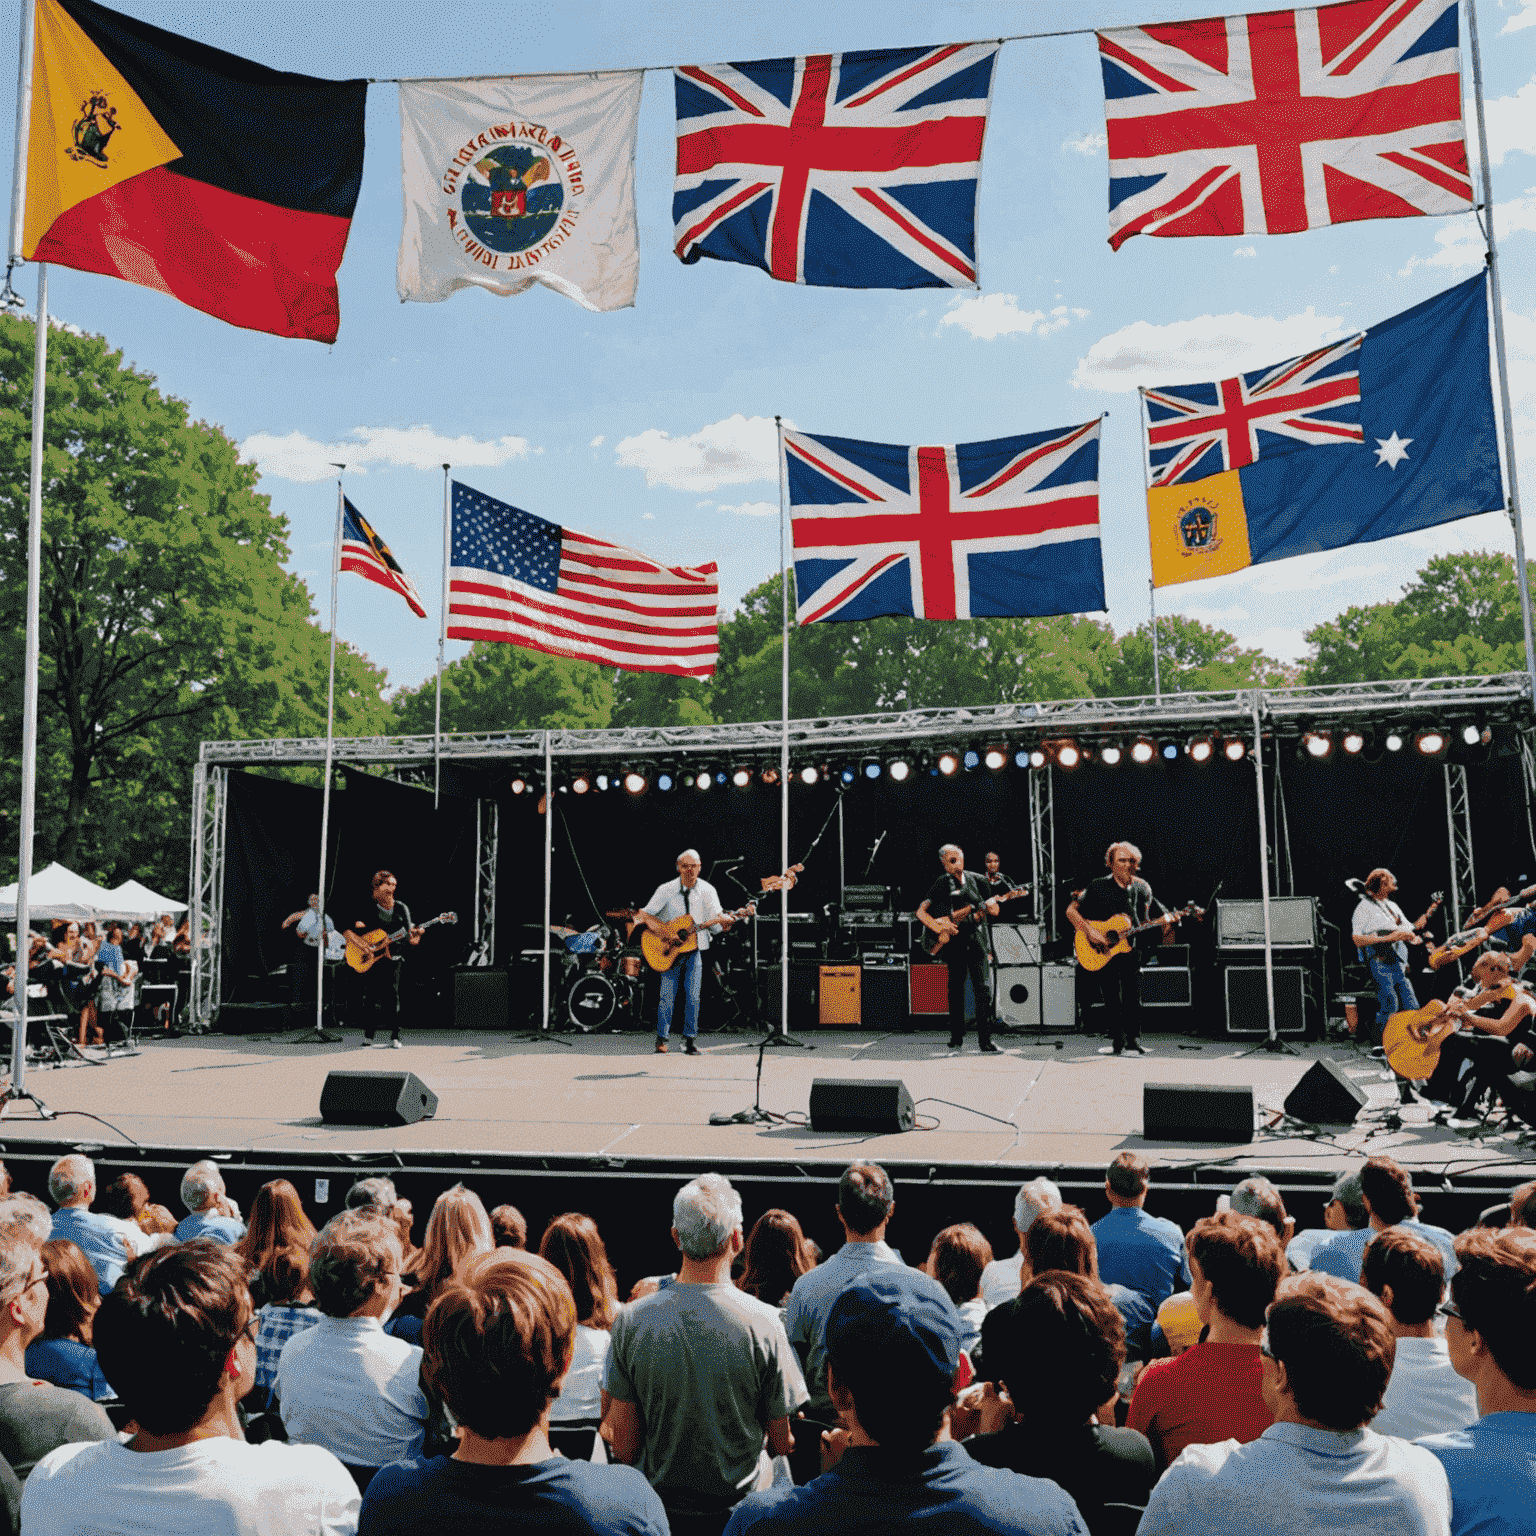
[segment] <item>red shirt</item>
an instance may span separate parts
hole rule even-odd
[[[1127,1426],[1145,1434],[1151,1441],[1159,1469],[1168,1466],[1188,1445],[1217,1443],[1232,1438],[1244,1443],[1256,1440],[1274,1421],[1261,1393],[1262,1359],[1258,1345],[1201,1342],[1175,1358],[1152,1362],[1139,1377],[1129,1409]]]

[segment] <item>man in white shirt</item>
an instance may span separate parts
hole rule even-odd
[[[734,920],[724,912],[714,886],[700,878],[701,860],[697,850],[686,849],[677,858],[678,879],[660,885],[638,916],[647,929],[666,943],[676,938],[667,925],[684,916],[690,917],[697,932],[697,949],[676,956],[669,968],[661,973],[655,1051],[665,1055],[679,986],[684,987],[684,1053],[697,1055],[696,1038],[703,971],[702,953],[709,945],[712,924],[728,929]]]
[[[1043,1175],[1021,1186],[1015,1197],[1013,1217],[1014,1228],[1019,1240],[1019,1251],[1014,1257],[995,1259],[985,1266],[980,1279],[980,1295],[988,1311],[1020,1294],[1025,1233],[1043,1211],[1060,1207],[1062,1203],[1059,1187]]]
[[[341,941],[330,915],[323,911],[319,895],[312,893],[306,906],[287,916],[280,926],[283,931],[296,925],[297,946],[289,962],[291,1022],[295,1028],[313,1021],[318,987],[318,976],[323,956]]]
[[[245,1443],[236,1407],[256,1378],[255,1316],[242,1261],[227,1248],[206,1242],[157,1250],[104,1300],[94,1319],[93,1336],[102,1369],[138,1428],[132,1439],[66,1444],[44,1456],[25,1483],[21,1519],[28,1536],[128,1536],[151,1530],[159,1536],[248,1536],[353,1536],[360,1502],[354,1481],[330,1453],[314,1446]]]
[[[1391,897],[1398,887],[1392,871],[1379,867],[1366,878],[1363,893],[1352,918],[1351,933],[1359,955],[1367,964],[1378,989],[1377,1034],[1394,1012],[1416,1010],[1419,1005],[1406,973],[1407,944],[1422,944],[1419,932],[1427,919],[1411,922]]]

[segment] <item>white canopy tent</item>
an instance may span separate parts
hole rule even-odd
[[[100,918],[113,908],[111,893],[69,870],[56,861],[30,879],[28,893],[29,919],[82,921]],[[17,883],[0,888],[0,920],[14,921],[16,917]]]
[[[106,893],[110,908],[102,915],[118,919],[135,920],[148,919],[171,913],[181,913],[188,910],[187,903],[163,896],[137,881],[130,879]]]

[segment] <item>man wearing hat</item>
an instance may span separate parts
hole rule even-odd
[[[843,1426],[823,1435],[823,1475],[802,1487],[781,1486],[746,1498],[732,1515],[724,1536],[788,1536],[816,1528],[853,1534],[895,1528],[902,1519],[938,1515],[954,1530],[1010,1532],[1015,1536],[1086,1536],[1086,1528],[1072,1499],[1053,1482],[979,1465],[951,1438],[946,1415],[954,1399],[963,1328],[954,1305],[938,1283],[919,1272],[897,1265],[878,1265],[851,1282],[831,1305],[825,1333],[829,1394]]]

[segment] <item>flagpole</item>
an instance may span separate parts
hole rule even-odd
[[[551,939],[552,861],[554,793],[552,758],[552,732],[546,728],[544,735],[544,795],[545,817],[544,840],[544,884],[542,982],[542,1014],[538,1028],[541,1033],[551,1029]]]
[[[1161,695],[1157,612],[1155,601],[1155,580],[1149,577],[1149,600],[1151,615],[1151,633],[1154,680],[1154,696],[1159,702]]]
[[[437,662],[436,695],[434,726],[434,810],[438,807],[440,788],[440,764],[442,681],[449,602],[449,568],[451,557],[451,512],[450,465],[444,462],[443,547],[439,647]]]
[[[1505,462],[1509,493],[1506,511],[1513,530],[1518,588],[1520,594],[1527,674],[1532,688],[1532,708],[1536,712],[1536,642],[1533,638],[1532,601],[1529,587],[1518,489],[1517,452],[1509,387],[1499,268],[1494,227],[1494,208],[1484,106],[1480,52],[1475,0],[1466,0],[1478,130],[1487,253],[1498,378],[1502,409]]]
[[[1161,696],[1158,627],[1155,599],[1156,584],[1154,572],[1149,578],[1149,601],[1151,613],[1151,635],[1154,682],[1154,697],[1160,701]],[[1152,482],[1150,457],[1149,422],[1147,418],[1145,388],[1138,388],[1140,422],[1142,429],[1142,440],[1145,489],[1149,495]],[[1149,561],[1152,557],[1150,509],[1149,503],[1148,511]]]

